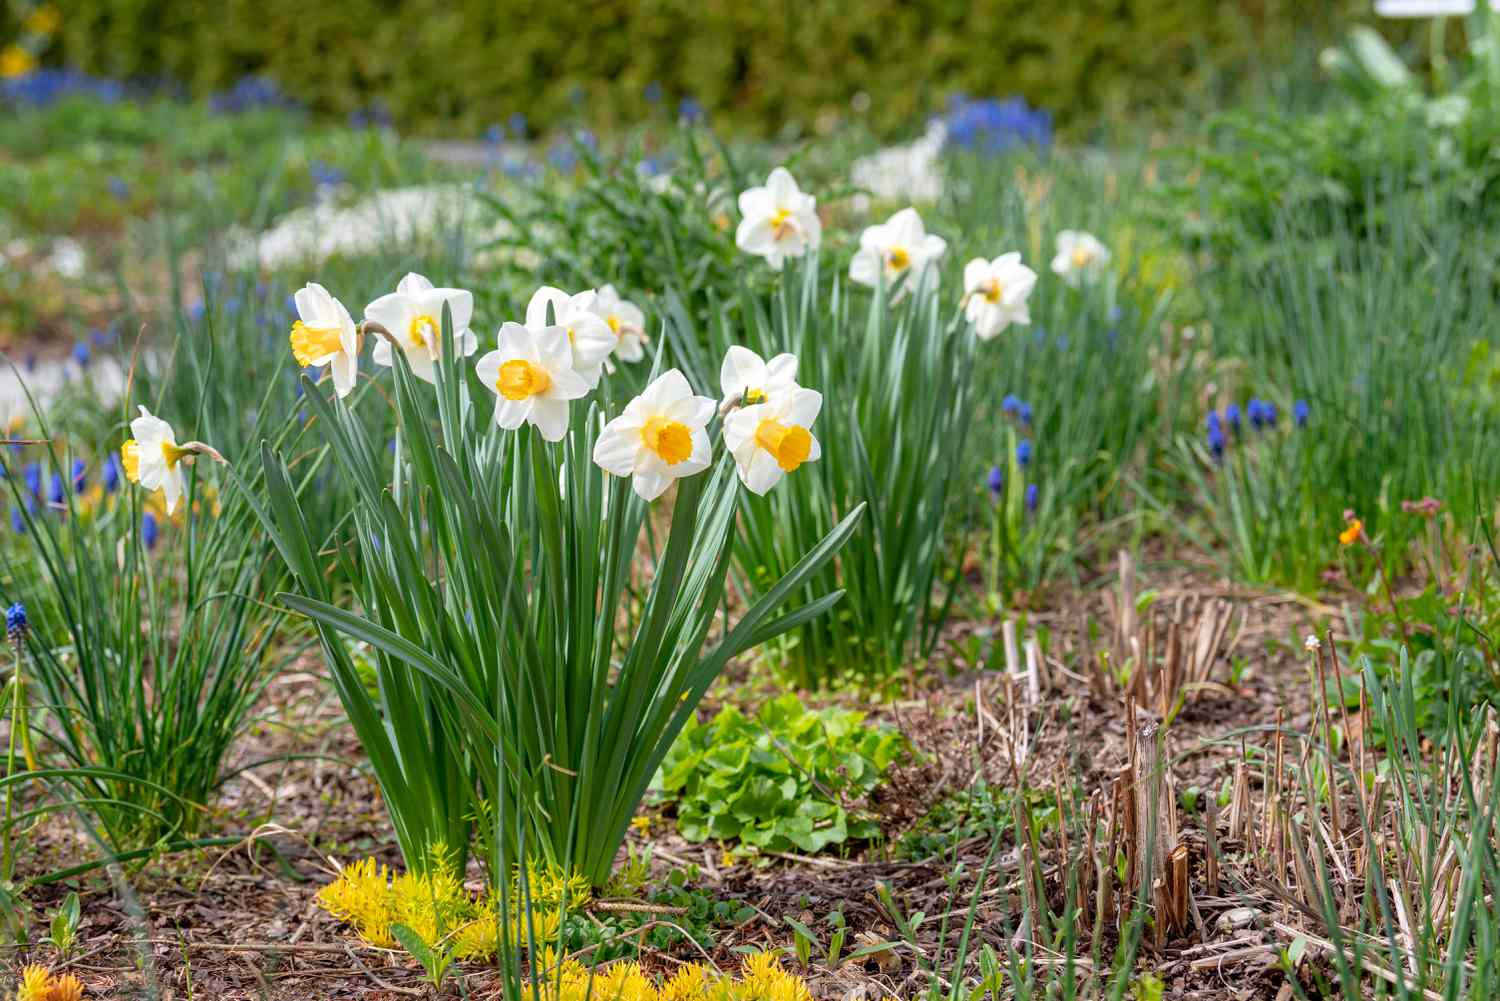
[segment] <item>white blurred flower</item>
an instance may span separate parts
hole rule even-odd
[[[1307,652],[1317,652],[1321,647],[1321,642],[1316,634],[1308,634],[1304,641],[1304,647]]]
[[[662,495],[674,480],[700,472],[711,463],[711,447],[705,427],[716,411],[714,400],[694,394],[682,372],[672,369],[661,375],[625,407],[624,412],[605,426],[596,442],[592,459],[606,472],[619,476],[631,476],[633,489],[644,500],[651,501]]]
[[[534,331],[518,323],[506,322],[498,334],[498,348],[481,357],[474,368],[483,384],[498,395],[493,419],[497,425],[508,430],[514,430],[529,422],[537,428],[546,441],[560,441],[566,433],[569,419],[569,401],[581,398],[589,392],[588,383],[572,368],[572,352],[563,328],[550,327]]]
[[[396,291],[377,298],[365,308],[365,317],[386,329],[402,347],[414,375],[430,383],[435,383],[434,365],[441,351],[441,327],[443,307],[447,305],[451,314],[455,349],[460,356],[470,356],[477,348],[477,339],[469,327],[473,309],[473,298],[471,292],[452,288],[435,288],[426,277],[409,272],[398,285]],[[375,344],[371,357],[376,364],[389,367],[393,364],[392,345],[382,337]]]
[[[1036,284],[1037,274],[1022,263],[1019,252],[1010,252],[987,262],[983,258],[971,260],[964,268],[965,316],[974,326],[976,335],[982,340],[993,338],[1012,323],[1029,324],[1029,309],[1027,301]]]
[[[294,301],[299,318],[292,326],[290,340],[296,362],[302,367],[331,365],[334,388],[340,398],[346,397],[355,387],[359,350],[359,340],[355,325],[347,309],[320,284],[311,282],[294,294]]]
[[[851,168],[851,183],[886,203],[908,201],[919,203],[930,203],[942,196],[944,189],[944,176],[939,164],[939,156],[946,139],[946,128],[941,121],[933,121],[921,139],[906,145],[886,148],[856,161]],[[871,196],[861,193],[853,199],[856,211],[866,211]]]
[[[611,332],[616,338],[614,352],[622,361],[634,363],[643,360],[645,356],[644,345],[648,338],[644,329],[645,317],[643,311],[633,303],[622,298],[612,284],[607,284],[598,289],[591,307],[592,312],[604,319]]]
[[[87,255],[82,245],[71,238],[62,238],[55,242],[51,253],[46,263],[55,273],[65,278],[74,279],[82,277],[87,267]]]
[[[755,352],[742,346],[734,345],[729,348],[721,365],[722,408],[728,409],[736,405],[748,406],[775,401],[788,390],[795,388],[798,360],[790,353],[777,354],[768,363]]]
[[[797,470],[804,462],[817,460],[821,454],[820,445],[809,429],[821,409],[822,395],[814,390],[795,386],[771,402],[749,406],[735,411],[725,419],[723,434],[726,446],[734,457],[740,479],[749,490],[758,495],[763,495],[778,483],[785,474]]]
[[[553,314],[550,326],[562,329],[572,352],[572,367],[585,381],[590,389],[597,387],[606,360],[616,347],[616,337],[603,317],[594,311],[598,293],[591,289],[572,295],[554,287],[544,285],[534,293],[527,307],[525,327],[538,332],[548,329],[548,306]]]
[[[1064,230],[1057,235],[1056,254],[1051,263],[1051,270],[1068,284],[1076,287],[1084,280],[1095,280],[1107,265],[1111,257],[1109,250],[1093,235],[1084,231]]]
[[[914,208],[909,207],[896,212],[886,223],[869,226],[862,233],[859,247],[850,264],[850,279],[861,284],[875,288],[883,282],[886,288],[892,289],[905,278],[904,283],[895,295],[901,295],[919,281],[937,282],[938,276],[935,265],[946,251],[946,241],[940,236],[927,234],[919,214]]]
[[[780,271],[787,257],[799,257],[820,246],[821,224],[816,211],[816,198],[801,191],[792,175],[784,167],[777,167],[770,174],[765,186],[751,188],[741,193],[738,202],[742,218],[736,233],[736,244],[744,252],[765,258],[772,269]]]

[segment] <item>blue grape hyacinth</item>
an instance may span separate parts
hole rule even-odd
[[[11,604],[6,611],[6,630],[8,639],[13,643],[18,644],[23,640],[29,628],[29,621],[24,604],[18,601]]]

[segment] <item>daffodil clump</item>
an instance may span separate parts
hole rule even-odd
[[[607,881],[632,817],[673,738],[728,660],[822,613],[838,599],[802,585],[835,555],[862,515],[854,509],[804,550],[782,589],[747,607],[727,630],[721,617],[739,505],[745,492],[760,496],[819,461],[822,393],[797,383],[797,358],[786,353],[765,361],[746,348],[725,354],[718,393],[709,394],[656,352],[644,391],[621,400],[614,366],[647,360],[646,314],[610,285],[576,291],[539,287],[518,319],[505,319],[486,336],[474,315],[475,295],[412,273],[366,306],[359,322],[327,288],[312,282],[294,297],[298,315],[286,342],[297,364],[322,368],[302,385],[311,427],[328,436],[330,463],[356,498],[335,540],[313,536],[289,467],[271,447],[261,452],[270,501],[256,512],[297,581],[281,601],[314,621],[337,689],[371,759],[412,876],[397,877],[368,862],[352,868],[321,899],[370,942],[389,942],[397,925],[478,954],[521,936],[495,919],[493,902],[461,892],[427,857],[428,844],[453,845],[460,860],[477,841],[492,874],[507,872],[524,856],[568,867],[583,879],[565,893],[572,902]],[[745,203],[767,215],[745,235],[778,261],[816,246],[819,230],[813,203],[782,171],[766,194]],[[183,490],[180,466],[198,452],[143,410],[125,458],[134,479],[174,500]],[[352,592],[330,590],[325,559],[348,543],[361,550]],[[395,412],[395,447],[373,438],[356,411],[386,402]],[[670,530],[660,545],[649,521],[651,505],[672,490]],[[642,596],[631,568],[647,549],[654,564],[648,594]],[[532,907],[549,916],[558,905],[535,878],[528,887]],[[493,804],[493,837],[475,835],[481,804]],[[372,656],[355,664],[348,639],[365,642]],[[439,902],[401,912],[408,877],[412,899]],[[355,391],[388,373],[391,390]],[[360,372],[366,343],[376,370]]]
[[[54,975],[44,966],[32,964],[23,968],[17,986],[16,1001],[79,1001],[86,997],[83,985],[73,974]]]
[[[488,960],[501,948],[499,903],[494,894],[468,890],[453,870],[451,852],[436,848],[427,871],[396,873],[371,857],[344,867],[335,879],[317,893],[317,904],[334,918],[349,925],[366,945],[390,949],[398,944],[392,929],[403,924],[431,948],[446,947],[457,959]],[[592,897],[588,880],[576,873],[568,877],[558,869],[536,861],[528,866],[526,892],[530,908],[515,907],[522,898],[519,871],[513,876],[508,898],[511,902],[508,941],[512,943],[556,943],[565,911],[586,906]]]
[[[550,1001],[587,1001],[591,998],[615,1001],[811,1001],[812,995],[803,979],[782,969],[779,953],[762,952],[747,956],[738,977],[721,975],[699,964],[691,963],[681,967],[668,979],[657,983],[635,962],[621,961],[590,969],[575,961],[563,961],[555,981],[542,984],[543,995]]]

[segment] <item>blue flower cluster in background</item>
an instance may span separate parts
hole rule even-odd
[[[386,129],[392,127],[393,121],[389,111],[383,101],[376,100],[370,106],[356,110],[349,115],[349,125],[355,129]]]
[[[1043,109],[1032,108],[1021,96],[1003,99],[956,96],[950,100],[948,108],[939,118],[946,131],[946,144],[957,148],[991,154],[1005,152],[1024,145],[1050,146],[1053,140],[1053,124],[1051,115]]]
[[[313,160],[309,166],[309,171],[315,187],[322,189],[336,187],[344,182],[347,178],[346,172],[321,160]]]
[[[240,79],[231,89],[212,95],[209,99],[209,109],[217,113],[233,114],[263,108],[296,107],[296,102],[283,92],[274,79],[261,76],[248,76]]]
[[[1002,398],[1001,407],[1002,414],[1012,418],[1023,428],[1029,430],[1033,422],[1033,411],[1031,405],[1014,394],[1007,394]],[[986,486],[995,501],[1000,501],[1004,493],[1006,481],[1006,466],[996,465],[991,468],[986,479]],[[1031,437],[1023,437],[1017,441],[1015,449],[1015,464],[1024,471],[1030,466],[1034,455],[1034,446]],[[1028,513],[1035,512],[1039,499],[1039,486],[1034,482],[1026,485],[1023,494],[1025,508]]]
[[[1273,402],[1252,396],[1243,409],[1236,402],[1226,405],[1222,416],[1216,411],[1210,411],[1205,418],[1206,443],[1209,451],[1216,462],[1222,460],[1229,443],[1230,434],[1237,437],[1241,432],[1245,421],[1258,433],[1276,428],[1278,421],[1278,410]],[[1293,404],[1293,420],[1297,429],[1306,428],[1310,419],[1310,407],[1307,401],[1298,399]]]
[[[72,69],[39,69],[17,77],[0,79],[0,102],[33,107],[43,108],[70,97],[87,97],[108,103],[116,103],[126,97],[126,87],[120,82],[98,77]]]
[[[1032,423],[1033,413],[1031,406],[1013,394],[1008,394],[1002,399],[1001,410],[1003,414],[1015,417],[1023,425],[1029,428]]]
[[[1275,405],[1269,401],[1252,397],[1245,408],[1252,428],[1259,431],[1275,427],[1277,422],[1277,411]]]

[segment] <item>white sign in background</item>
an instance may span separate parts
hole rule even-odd
[[[1376,0],[1375,7],[1377,15],[1390,18],[1413,18],[1468,15],[1474,11],[1474,0]],[[1492,10],[1500,10],[1500,0],[1490,0]]]

